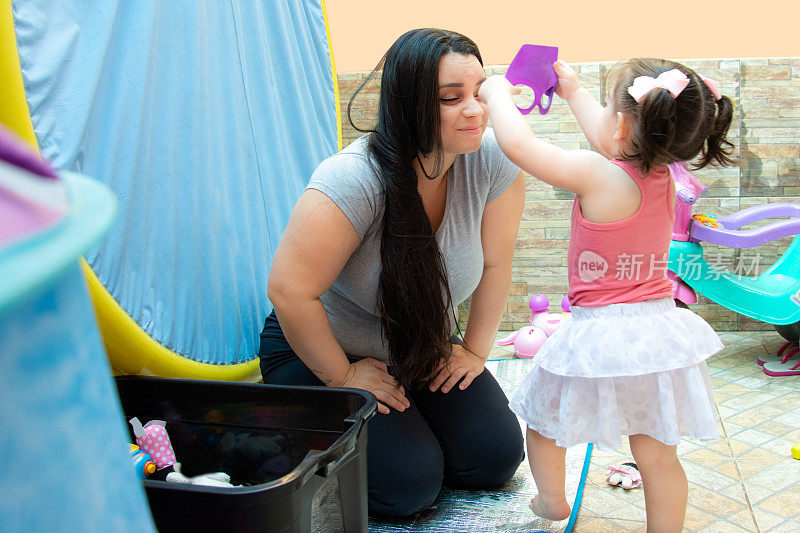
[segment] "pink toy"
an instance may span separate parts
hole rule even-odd
[[[136,438],[136,442],[140,449],[149,454],[152,459],[155,463],[158,470],[172,466],[176,463],[176,457],[170,440],[165,428],[166,421],[156,420],[151,420],[143,426],[138,418],[134,417],[128,421],[133,428],[134,434]]]
[[[624,463],[621,465],[607,467],[607,484],[614,486],[621,486],[626,490],[638,488],[641,484],[641,476],[635,463]]]
[[[531,297],[529,304],[531,311],[529,319],[531,325],[522,328],[497,342],[498,346],[505,346],[513,344],[516,356],[522,358],[533,358],[547,338],[566,320],[570,318],[569,311],[569,303],[566,296],[562,299],[561,306],[564,313],[548,313],[549,301],[544,295],[537,294]]]

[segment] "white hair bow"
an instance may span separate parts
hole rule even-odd
[[[677,69],[673,69],[662,73],[656,78],[648,76],[640,76],[634,79],[633,84],[628,88],[628,92],[638,104],[644,96],[652,90],[658,88],[662,88],[668,90],[675,99],[686,87],[690,81],[684,73]]]

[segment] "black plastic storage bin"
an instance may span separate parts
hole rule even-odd
[[[147,479],[143,481],[156,525],[161,533],[173,531],[236,531],[311,532],[312,497],[330,480],[337,477],[344,530],[348,532],[367,532],[366,431],[367,421],[375,414],[377,403],[373,395],[362,390],[318,387],[302,387],[126,376],[115,378],[126,420],[136,416],[143,423],[153,420],[165,420],[168,433],[183,473],[188,476],[217,471],[229,473],[237,487],[208,487]]]

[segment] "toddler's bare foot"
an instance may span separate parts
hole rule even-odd
[[[529,506],[533,513],[540,517],[550,520],[564,520],[570,516],[571,510],[569,505],[566,500],[562,498],[551,502],[547,501],[542,495],[538,495],[532,499]]]

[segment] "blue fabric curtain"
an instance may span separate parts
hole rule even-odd
[[[337,116],[329,50],[320,0],[169,0],[14,0],[12,8],[26,94],[40,150],[56,167],[78,171],[106,183],[119,197],[119,216],[102,245],[86,256],[100,280],[125,311],[154,339],[178,354],[202,363],[229,364],[252,360],[258,351],[258,334],[270,309],[265,290],[271,259],[290,212],[316,165],[337,149]]]

